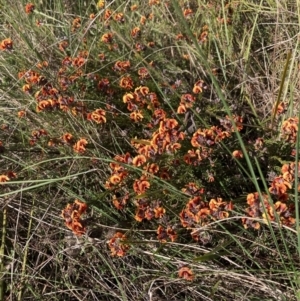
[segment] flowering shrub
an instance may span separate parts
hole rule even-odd
[[[274,229],[296,231],[297,221],[296,193],[300,191],[297,156],[297,143],[299,119],[296,115],[298,104],[293,108],[291,99],[297,99],[298,83],[286,93],[290,99],[266,100],[274,91],[259,94],[259,89],[274,86],[268,82],[268,76],[260,73],[266,61],[257,65],[261,58],[252,48],[261,53],[261,44],[273,44],[273,37],[260,37],[261,30],[253,31],[249,24],[268,24],[249,20],[244,12],[252,9],[252,5],[230,1],[164,1],[154,0],[132,3],[100,0],[95,2],[77,1],[71,4],[57,2],[24,4],[23,10],[18,10],[21,22],[18,26],[3,14],[3,35],[0,47],[3,63],[0,67],[5,112],[1,126],[0,152],[3,163],[0,180],[5,198],[14,193],[14,187],[24,181],[24,186],[16,188],[16,194],[32,192],[35,200],[46,199],[52,214],[45,213],[45,218],[56,216],[55,210],[62,210],[59,227],[64,222],[63,236],[71,231],[79,243],[85,240],[108,257],[104,261],[126,265],[132,258],[140,256],[137,266],[146,271],[155,261],[159,281],[167,283],[160,273],[172,269],[168,276],[195,282],[199,271],[187,262],[197,264],[196,251],[206,253],[198,261],[215,260],[212,270],[226,263],[236,267],[257,251],[242,251],[238,262],[222,250],[235,255],[237,248]],[[259,44],[244,50],[246,38],[240,34],[240,28],[245,28],[245,32],[257,32],[263,43],[254,35],[250,38]],[[156,255],[169,259],[167,264],[156,263]],[[91,209],[93,218],[84,219],[87,208]],[[76,200],[65,207],[62,203],[75,196]],[[145,253],[152,256],[151,263],[143,261]],[[269,75],[279,78],[276,67]],[[225,234],[236,244],[224,242]],[[81,257],[88,262],[92,259],[86,253]],[[95,233],[98,228],[104,229],[99,238]],[[116,277],[112,277],[108,286],[114,286]],[[56,283],[47,283],[44,287],[54,287]],[[34,210],[27,215],[33,219]],[[26,194],[26,200],[33,197]],[[258,261],[257,266],[265,267]],[[183,296],[177,298],[197,298]]]

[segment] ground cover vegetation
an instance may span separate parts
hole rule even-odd
[[[33,2],[0,0],[1,11],[0,64],[1,113],[0,118],[0,203],[1,207],[0,300],[300,300],[299,254],[300,247],[298,194],[300,190],[299,177],[299,41],[300,7],[297,1],[248,1],[162,0],[132,1],[126,0],[96,1],[42,0]]]

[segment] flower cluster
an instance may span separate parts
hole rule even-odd
[[[135,220],[139,222],[143,221],[145,219],[151,221],[153,218],[160,219],[164,216],[166,212],[165,208],[161,206],[159,201],[154,201],[150,202],[149,200],[145,198],[140,198],[142,199],[138,199],[135,203],[136,205],[136,209]]]
[[[128,175],[128,172],[125,166],[127,164],[131,164],[132,162],[132,158],[129,152],[123,155],[118,155],[114,157],[115,162],[111,162],[110,165],[111,171],[112,169],[112,174],[109,179],[105,184],[106,189],[110,189],[111,190],[121,186],[123,181],[125,180]]]
[[[204,148],[212,146],[224,139],[230,136],[230,134],[228,131],[224,131],[220,128],[216,126],[212,126],[211,128],[207,129],[199,129],[194,133],[192,138],[191,141],[192,146],[196,148]]]
[[[113,195],[112,202],[115,208],[119,210],[123,210],[128,202],[129,198],[129,193],[127,193],[129,192],[125,193],[125,195],[117,197],[117,194]]]
[[[179,125],[178,122],[174,119],[170,118],[166,118],[159,122],[159,129],[152,134],[151,144],[154,148],[157,154],[161,154],[165,152],[169,153],[173,153],[177,151],[177,150],[181,148],[181,144],[178,142],[184,140],[185,136],[183,132],[179,132],[178,127],[179,129]]]
[[[68,204],[65,209],[62,210],[62,214],[61,215],[64,220],[65,220],[65,224],[68,228],[72,230],[74,234],[80,236],[86,232],[86,228],[82,219],[81,220],[81,215],[85,213],[87,209],[87,204],[77,199],[76,199],[73,204]]]
[[[174,119],[165,117],[165,112],[161,109],[155,109],[150,126],[151,127],[155,124],[159,123],[159,127],[158,130],[154,131],[150,140],[143,140],[143,143],[133,143],[133,145],[137,150],[138,153],[145,156],[147,158],[153,158],[156,154],[160,155],[164,153],[174,153],[181,148],[181,144],[178,142],[184,140],[185,136],[184,133],[178,130],[179,126],[178,122]]]
[[[71,27],[72,32],[74,32],[78,30],[81,26],[81,19],[80,17],[76,17],[76,19],[75,17],[72,23],[72,29]]]
[[[33,94],[36,101],[36,111],[38,112],[53,111],[60,110],[64,112],[70,111],[74,116],[82,117],[98,124],[106,123],[107,119],[105,110],[101,108],[97,108],[89,112],[88,111],[84,102],[75,99],[70,92],[73,87],[77,85],[81,91],[85,91],[86,87],[86,84],[91,85],[96,89],[103,91],[108,94],[112,92],[109,88],[109,81],[106,79],[100,79],[97,74],[85,74],[83,68],[87,62],[89,54],[86,50],[78,52],[77,56],[71,57],[67,56],[61,61],[62,66],[57,72],[57,84],[53,85],[49,79],[40,73],[49,66],[47,61],[40,62],[36,64],[36,70],[32,69],[19,72],[18,76],[20,80],[25,82],[22,87],[22,91],[28,94]],[[67,41],[63,41],[64,46],[60,45],[64,50],[67,45]]]
[[[186,208],[182,210],[180,214],[180,220],[183,227],[187,228],[191,228],[198,224],[202,226],[209,224],[211,221],[216,220],[224,219],[229,217],[229,211],[233,210],[233,205],[231,201],[229,202],[223,201],[222,198],[212,199],[208,202],[203,199],[204,190],[199,188],[195,183],[189,183],[182,191],[192,196],[191,197],[186,204]]]
[[[282,176],[283,180],[291,184],[294,182],[295,177],[295,173],[296,163],[294,162],[289,163],[291,164],[284,164],[281,169]],[[300,177],[300,164],[298,161],[298,177]]]
[[[147,105],[149,109],[151,106],[155,106],[157,102],[157,98],[155,94],[154,93],[150,93],[149,88],[145,86],[142,86],[135,88],[134,92],[126,93],[123,97],[123,102],[127,105],[127,109],[131,112],[130,117],[133,121],[138,122],[142,121],[144,117],[142,111],[142,109],[146,107]],[[122,77],[121,79],[120,86],[123,88],[128,89],[132,89],[133,85],[132,81],[130,78],[126,77]]]
[[[260,229],[260,224],[258,219],[262,219],[266,223],[273,221],[277,221],[276,216],[278,217],[280,223],[289,226],[291,226],[295,223],[295,219],[291,216],[294,212],[293,206],[289,206],[285,203],[281,201],[278,201],[273,204],[267,195],[263,194],[261,199],[258,192],[248,194],[247,199],[247,203],[249,206],[246,210],[247,215],[252,218],[243,218],[242,221],[243,224],[246,229],[249,228]]]
[[[269,191],[272,197],[274,197],[276,201],[274,202],[266,195],[262,194],[262,201],[260,198],[258,192],[248,194],[247,199],[247,203],[249,206],[246,210],[247,215],[253,218],[261,218],[267,221],[277,221],[276,214],[280,223],[287,226],[291,226],[295,224],[295,219],[293,216],[295,211],[294,204],[288,204],[289,198],[288,190],[292,188],[295,178],[295,171],[296,163],[292,161],[291,163],[283,165],[281,169],[281,175],[275,176],[270,184]],[[244,217],[243,222],[245,228],[251,227],[259,230],[260,226],[258,221],[248,219]],[[298,168],[300,173],[300,163],[298,163]],[[299,190],[299,187],[296,188]]]
[[[234,115],[232,116],[232,120],[227,114],[226,117],[221,119],[220,118],[220,123],[223,128],[228,132],[235,132],[235,128],[238,130],[236,131],[241,131],[243,128],[243,120],[242,116]]]
[[[162,227],[164,226],[159,225],[159,226],[156,233],[157,233],[157,237],[160,242],[162,243],[166,243],[168,239],[172,242],[174,242],[177,238],[178,235],[177,234],[173,228],[169,226],[166,228]]]
[[[202,161],[202,160],[206,159],[210,157],[212,153],[212,149],[210,148],[204,148],[203,146],[203,148],[195,150],[188,150],[188,152],[184,155],[183,159],[186,164],[195,166],[199,165]]]
[[[111,252],[111,255],[114,256],[123,257],[129,249],[130,248],[128,244],[126,244],[126,235],[121,233],[122,232],[116,232],[111,239],[107,242]]]
[[[283,138],[287,141],[293,144],[295,144],[297,139],[298,125],[299,121],[298,117],[291,117],[284,121],[283,122],[281,132]]]
[[[106,123],[106,116],[105,118],[106,113],[105,110],[101,109],[97,109],[92,112],[87,114],[87,120],[91,120],[99,124],[102,123]]]

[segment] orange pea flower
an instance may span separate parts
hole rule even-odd
[[[149,164],[148,162],[147,166],[144,167],[145,170],[150,173],[155,174],[159,171],[159,166],[155,163],[153,163]]]
[[[138,27],[136,27],[131,30],[131,34],[132,38],[136,39],[136,38],[140,36],[141,32],[140,28]]]
[[[159,226],[156,233],[157,233],[157,237],[159,241],[163,243],[167,242],[168,235],[166,229],[164,228],[160,225]]]
[[[112,15],[112,11],[110,9],[106,9],[108,10],[105,10],[104,16],[104,20],[108,20],[111,16]]]
[[[135,111],[130,114],[130,118],[135,122],[137,122],[141,121],[144,117],[141,111],[139,110],[137,111]]]
[[[178,235],[177,234],[175,231],[172,227],[168,226],[166,232],[169,239],[173,242],[176,240]]]
[[[9,181],[10,179],[8,176],[4,175],[0,175],[0,183],[3,183]]]
[[[59,43],[58,46],[59,50],[63,52],[65,51],[65,50],[68,46],[68,42],[67,41],[63,41]]]
[[[77,17],[73,20],[72,25],[72,32],[73,32],[81,26],[81,18],[79,17]]]
[[[150,77],[147,68],[143,67],[142,67],[138,69],[138,73],[140,81],[141,80],[146,79]],[[148,94],[149,92],[149,87],[148,89]]]
[[[86,149],[85,147],[88,143],[86,139],[82,138],[76,142],[73,146],[73,150],[77,153],[84,153]]]
[[[137,155],[137,156],[133,158],[132,164],[135,166],[139,167],[145,163],[146,161],[146,157],[143,155]]]
[[[113,37],[112,33],[106,33],[102,35],[101,40],[103,42],[108,44],[112,43],[112,39]]]
[[[131,66],[130,61],[128,60],[126,61],[117,61],[114,66],[113,69],[115,71],[124,72],[128,71]]]
[[[133,98],[135,98],[133,93],[126,93],[123,97],[123,102],[126,103],[130,102],[131,101],[135,99]]]
[[[154,208],[155,218],[162,218],[164,215],[166,211],[165,208],[161,207],[156,207]]]
[[[178,272],[179,279],[180,278],[182,278],[189,281],[193,281],[194,280],[194,276],[193,272],[190,268],[186,267],[182,267]]]
[[[193,14],[193,10],[191,9],[187,9],[189,8],[185,9],[184,8],[183,14],[185,18],[190,18]]]
[[[29,14],[33,12],[35,7],[33,3],[27,3],[25,6],[25,10],[26,14]]]
[[[232,156],[237,159],[243,158],[243,154],[242,151],[238,150],[234,150],[236,151],[233,151]]]
[[[142,176],[141,178],[134,181],[133,187],[134,191],[138,194],[142,194],[146,192],[146,190],[150,188],[150,184],[148,180],[146,180],[146,177]]]
[[[68,143],[69,144],[73,142],[73,135],[69,133],[65,133],[61,138],[62,139],[64,143]]]
[[[186,104],[181,103],[178,107],[177,109],[177,113],[179,114],[183,114],[186,113],[187,109],[188,108],[184,105]]]
[[[19,110],[17,114],[19,118],[22,118],[26,116],[26,111],[22,110],[20,112]]]
[[[145,25],[147,18],[145,16],[141,16],[140,23],[141,25]]]
[[[13,43],[11,39],[9,38],[2,40],[0,44],[0,50],[12,50],[13,48]]]
[[[121,88],[127,89],[128,90],[133,89],[133,81],[131,77],[129,76],[126,76],[122,77],[119,84]]]
[[[145,50],[146,46],[145,45],[140,43],[136,43],[135,46],[136,51],[140,52],[141,51]]]
[[[207,88],[204,85],[204,81],[202,80],[198,80],[194,85],[193,89],[193,93],[196,94],[202,93],[203,91],[203,89]]]
[[[119,210],[123,210],[129,199],[129,193],[126,193],[125,196],[121,197],[122,198],[117,198],[116,194],[115,196],[114,194],[113,198],[112,202],[116,209]]]
[[[41,61],[43,62],[40,62],[37,64],[37,68],[41,69],[45,67],[48,67],[49,63],[46,61]]]
[[[120,23],[124,23],[125,20],[124,15],[123,13],[116,13],[113,18],[114,20]]]
[[[96,110],[90,113],[88,113],[87,118],[87,120],[91,120],[94,121],[99,124],[102,123],[106,123],[106,116],[105,118],[106,112],[102,109],[96,109]]]
[[[52,107],[52,100],[43,100],[41,101],[40,101],[36,107],[36,111],[39,112],[43,111],[44,110]],[[55,102],[54,100],[53,102]]]
[[[121,180],[122,180],[120,175],[117,173],[116,173],[112,175],[109,180],[111,184],[112,183],[114,185],[115,185],[121,182]]]
[[[200,43],[205,43],[207,40],[209,33],[207,30],[205,30],[199,35],[198,40]]]
[[[22,88],[23,92],[24,92],[28,94],[31,93],[32,89],[31,85],[27,84],[25,84],[25,86],[24,84]]]

